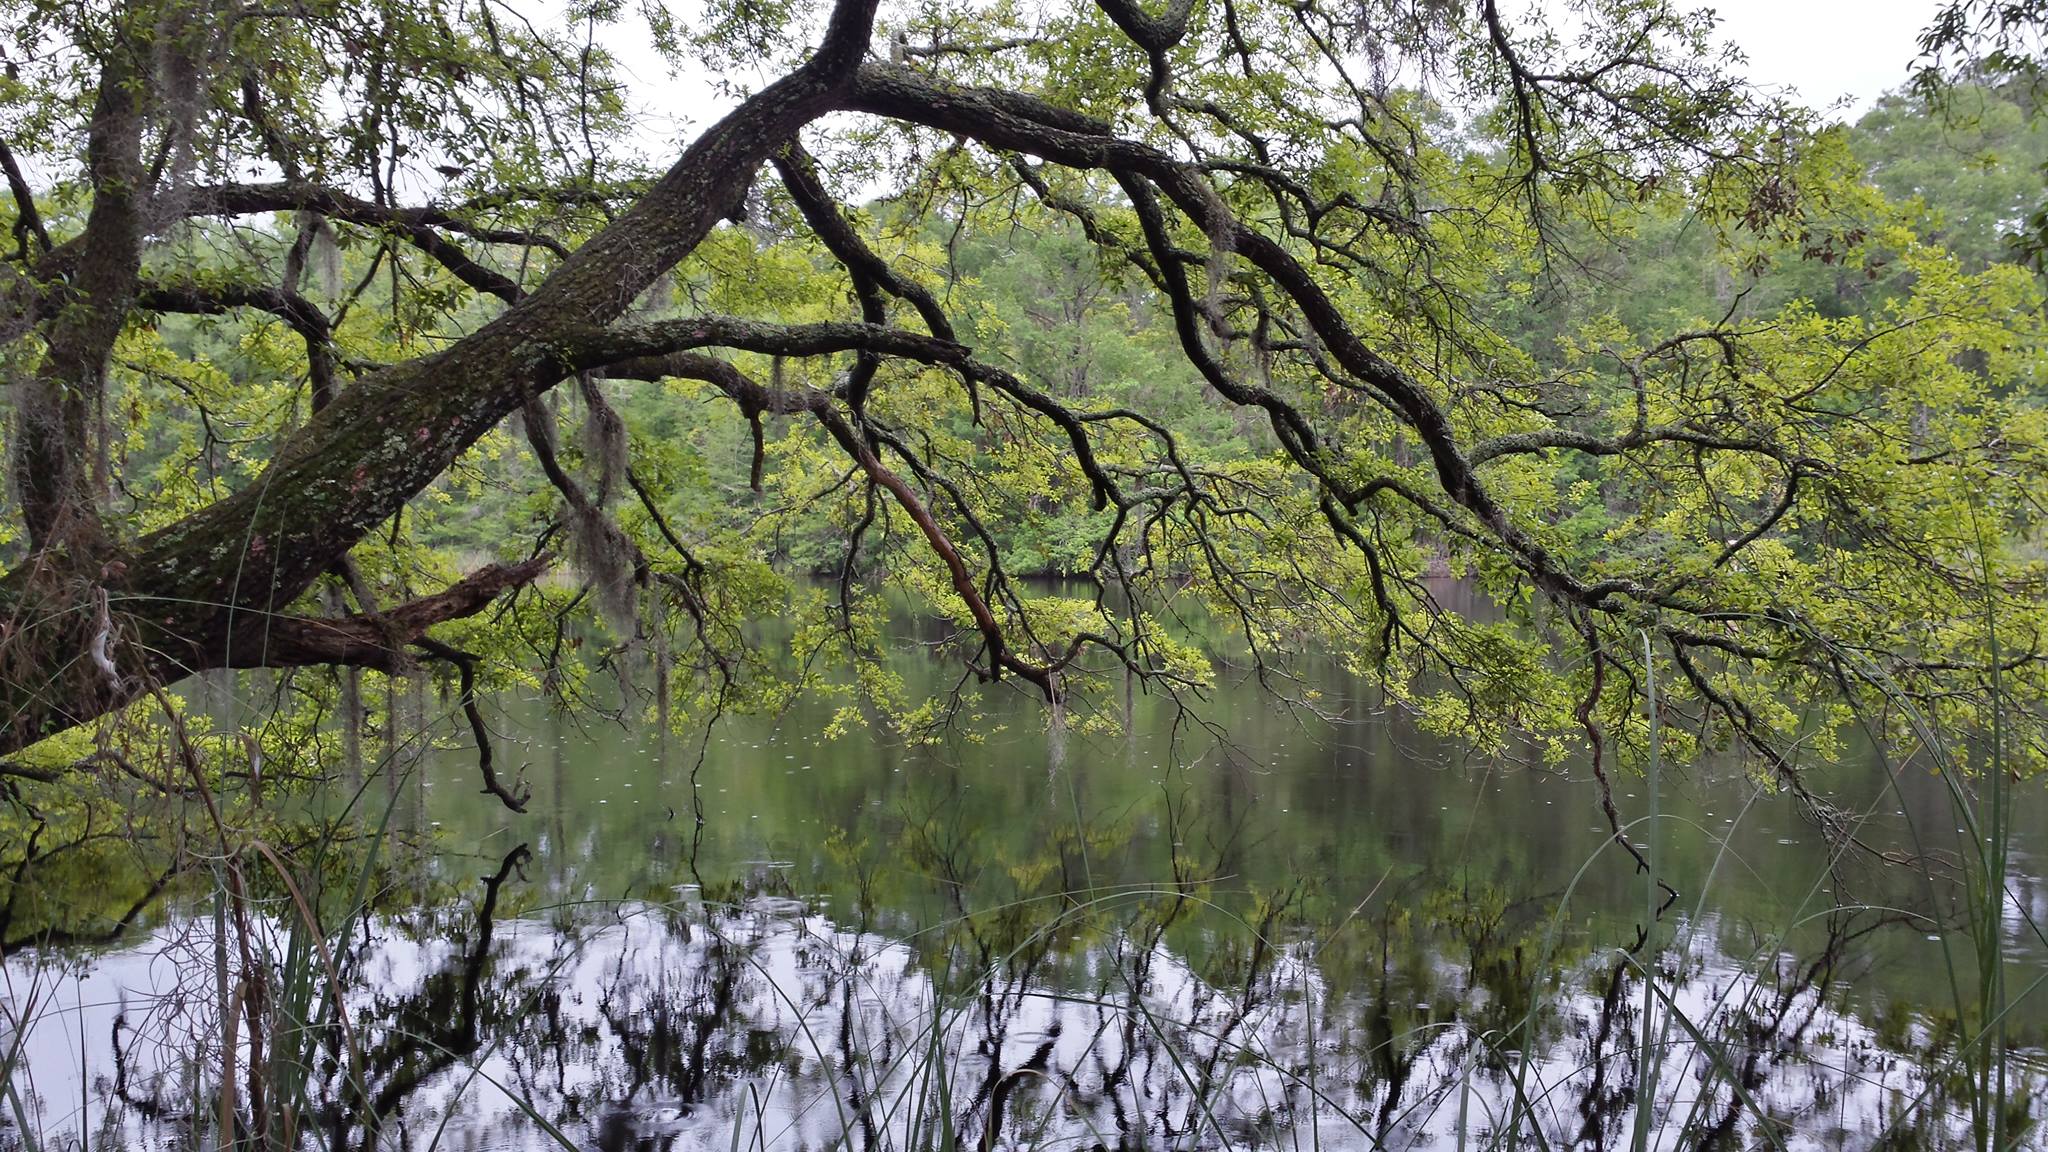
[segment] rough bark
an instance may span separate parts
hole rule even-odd
[[[88,130],[87,168],[94,195],[75,263],[61,287],[41,304],[50,317],[45,329],[46,352],[34,373],[21,386],[16,405],[14,476],[31,542],[38,550],[76,552],[82,561],[101,555],[107,544],[96,504],[92,470],[94,433],[103,402],[108,361],[134,298],[139,280],[146,194],[142,155],[142,84],[126,43],[117,43],[105,63]]]
[[[565,350],[620,316],[656,277],[687,255],[720,219],[735,211],[759,166],[800,127],[841,102],[870,39],[876,0],[841,0],[816,54],[705,131],[645,195],[498,318],[440,353],[410,361],[358,381],[280,446],[268,471],[253,484],[97,564],[82,566],[50,547],[0,584],[0,603],[11,608],[0,622],[0,755],[120,707],[153,685],[199,670],[250,660],[263,628],[370,531],[430,484],[468,447],[532,395],[561,381]],[[140,225],[116,194],[97,199],[80,260],[81,287],[121,306],[79,321],[78,347],[60,366],[90,366],[92,347],[110,347],[134,292],[133,275],[86,281],[101,248],[111,249]],[[36,467],[72,483],[85,458],[68,424],[36,444]],[[102,95],[111,140],[124,112],[116,84]]]
[[[518,564],[486,566],[439,593],[401,603],[385,611],[326,618],[283,615],[250,621],[231,653],[230,667],[275,667],[342,665],[392,672],[406,671],[409,660],[405,647],[420,642],[428,627],[477,614],[503,592],[530,582],[547,569],[553,557],[543,555]]]

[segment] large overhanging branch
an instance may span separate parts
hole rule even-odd
[[[1166,507],[1183,496],[1194,510],[1213,502],[1179,458],[1170,431],[1129,410],[1078,413],[1008,371],[975,359],[954,344],[954,328],[935,298],[921,286],[892,270],[866,243],[825,192],[806,153],[794,145],[777,158],[777,166],[807,222],[849,272],[869,323],[862,327],[816,325],[780,329],[715,316],[642,329],[639,336],[652,344],[722,344],[785,357],[851,349],[857,356],[853,372],[835,390],[861,420],[866,391],[884,354],[951,368],[962,379],[978,414],[977,384],[985,384],[1020,407],[1052,422],[1064,433],[1078,467],[1090,482],[1097,511],[1114,504],[1118,516],[1097,547],[1098,564],[1113,563],[1126,592],[1133,591],[1129,574],[1123,572],[1118,546],[1132,510],[1146,503]],[[1181,483],[1175,487],[1149,488],[1128,495],[1098,459],[1089,426],[1112,420],[1130,420],[1159,439]],[[724,362],[692,356],[679,373],[713,381],[737,401],[757,431],[762,412],[783,411],[793,402],[787,393],[771,395],[752,385]],[[963,594],[984,636],[992,673],[1009,667],[1049,693],[1054,689],[1048,675],[1073,658],[1074,648],[1044,667],[1023,662],[1010,653],[982,596]],[[902,502],[914,499],[899,480],[877,472],[872,454],[854,450],[847,430],[820,393],[806,393],[805,402],[867,473]],[[911,302],[935,339],[925,340],[888,330],[872,322],[886,315],[884,294]],[[957,550],[920,506],[904,505],[959,584],[964,574]],[[978,530],[988,550],[989,582],[1001,589],[1009,588],[992,540]],[[1212,547],[1203,549],[1224,584],[1229,574]],[[1144,630],[1136,624],[1136,647],[1143,647]],[[1248,612],[1243,622],[1248,637],[1255,628]],[[641,370],[660,374],[659,364]],[[1118,652],[1128,664],[1129,650]]]
[[[1271,390],[1233,379],[1208,350],[1201,308],[1167,231],[1154,188],[1210,237],[1216,259],[1237,255],[1255,267],[1290,300],[1347,381],[1374,397],[1424,444],[1444,495],[1490,535],[1498,547],[1551,597],[1590,608],[1607,609],[1616,595],[1679,611],[1690,607],[1633,580],[1586,580],[1573,573],[1517,522],[1478,473],[1479,464],[1510,454],[1560,448],[1614,456],[1655,443],[1673,443],[1782,456],[1782,450],[1753,436],[1732,437],[1683,426],[1641,427],[1619,437],[1603,437],[1561,428],[1497,438],[1469,448],[1457,436],[1445,406],[1423,385],[1373,350],[1313,276],[1284,246],[1232,214],[1201,170],[1152,147],[1116,137],[1109,126],[1019,93],[953,85],[904,68],[869,63],[859,70],[852,103],[856,109],[965,136],[997,148],[1035,155],[1065,166],[1108,171],[1122,184],[1139,216],[1174,313],[1184,351],[1218,393],[1235,404],[1263,408],[1288,455],[1354,514],[1375,490],[1394,490],[1385,480],[1354,486],[1336,476],[1331,458],[1298,408]],[[1425,497],[1415,494],[1413,503],[1441,521],[1451,521]]]
[[[482,568],[441,592],[401,603],[383,611],[330,618],[318,618],[281,614],[251,619],[240,627],[237,641],[227,647],[224,663],[227,667],[245,668],[342,665],[399,673],[412,666],[407,647],[420,643],[430,627],[477,614],[503,593],[530,583],[547,569],[553,558],[545,554],[517,564],[494,564]]]
[[[125,547],[85,535],[79,548],[45,547],[0,585],[0,703],[7,715],[0,755],[117,707],[154,684],[198,668],[322,662],[392,668],[409,645],[458,664],[473,696],[465,654],[437,649],[426,625],[458,615],[483,586],[518,575],[490,568],[432,601],[330,622],[290,616],[287,607],[502,420],[566,378],[597,369],[622,377],[694,376],[718,386],[754,423],[758,489],[763,414],[808,416],[865,477],[870,505],[887,492],[945,567],[981,642],[977,672],[1021,677],[1057,698],[1057,677],[1085,644],[1101,645],[1130,665],[1140,643],[1081,634],[1065,649],[1036,637],[955,458],[869,410],[882,365],[892,358],[942,369],[964,384],[974,420],[997,436],[1039,420],[1058,430],[1098,509],[1115,510],[1096,556],[1132,587],[1118,544],[1131,523],[1145,545],[1177,515],[1243,619],[1255,652],[1254,607],[1235,599],[1242,577],[1204,534],[1208,518],[1260,518],[1182,457],[1166,427],[1134,411],[1083,411],[967,349],[935,295],[879,257],[819,177],[797,131],[831,111],[859,112],[933,130],[993,151],[1048,208],[1073,216],[1091,241],[1137,268],[1165,299],[1182,356],[1222,400],[1264,420],[1332,533],[1365,557],[1384,654],[1405,634],[1456,671],[1456,659],[1400,618],[1397,588],[1427,602],[1395,564],[1381,515],[1395,508],[1464,548],[1498,557],[1580,622],[1646,623],[1651,609],[1670,649],[1825,668],[1796,613],[1730,614],[1684,598],[1704,586],[1606,578],[1550,551],[1508,501],[1512,460],[1551,451],[1643,461],[1661,452],[1751,455],[1779,484],[1710,562],[1717,573],[1807,502],[1840,499],[1824,462],[1798,451],[1796,436],[1747,431],[1706,414],[1647,422],[1639,374],[1635,425],[1619,434],[1585,432],[1529,403],[1555,426],[1483,438],[1462,433],[1443,388],[1399,367],[1392,338],[1365,332],[1326,287],[1328,269],[1372,270],[1372,256],[1331,224],[1413,231],[1419,216],[1313,190],[1274,161],[1262,137],[1218,107],[1171,97],[1167,56],[1186,34],[1192,7],[1174,0],[1156,17],[1131,0],[1100,3],[1152,65],[1146,103],[1187,149],[1177,153],[1121,137],[1109,124],[1019,92],[958,86],[907,68],[866,61],[875,0],[840,0],[818,53],[712,126],[628,210],[577,249],[529,229],[485,223],[491,209],[522,200],[590,203],[601,191],[519,189],[453,208],[397,208],[303,180],[192,189],[180,210],[198,216],[300,211],[398,235],[502,309],[440,352],[366,374],[283,441],[266,473],[242,491]],[[772,163],[806,224],[851,279],[861,320],[786,325],[719,315],[624,324],[631,303],[737,210],[762,164]],[[144,281],[124,240],[118,187],[97,191],[84,236],[46,246],[31,226],[20,237],[31,308],[80,368],[119,334],[88,310],[57,323],[49,307],[75,278],[122,318],[137,308],[205,314],[246,307],[277,314],[320,350],[334,325],[288,283],[280,289]],[[1342,402],[1390,419],[1426,452],[1428,474],[1393,476],[1350,456],[1342,433],[1267,374],[1239,372],[1231,345],[1247,336],[1219,289],[1250,298],[1252,346],[1333,385]],[[786,357],[853,357],[853,370],[832,390],[761,386],[710,349]],[[1057,167],[1108,173],[1139,223],[1136,241],[1105,228],[1089,206],[1055,192],[1046,172]],[[1215,156],[1170,121],[1192,108],[1251,149],[1253,161]],[[492,247],[544,248],[560,261],[534,286],[489,266]],[[1142,428],[1166,455],[1132,467],[1096,441],[1112,420]],[[1699,693],[1748,736],[1758,728],[1738,695]],[[637,479],[635,491],[688,566],[696,563]],[[99,636],[118,636],[109,664],[72,660]],[[575,505],[580,490],[546,451],[542,467]],[[1233,210],[1218,188],[1233,180],[1238,204],[1268,194],[1272,208]],[[1526,67],[1498,46],[1531,85],[1578,81]],[[81,458],[74,426],[50,445],[74,466]],[[123,626],[99,629],[95,605],[118,604]],[[1739,634],[1753,620],[1777,638],[1765,644]],[[126,136],[96,130],[101,159]],[[904,304],[926,331],[891,325]],[[63,538],[40,513],[39,545]],[[1327,592],[1295,559],[1294,580]],[[120,94],[100,94],[118,128]]]
[[[584,244],[516,305],[448,349],[365,377],[281,445],[267,473],[249,487],[135,543],[122,556],[81,574],[63,554],[48,554],[0,582],[0,598],[13,604],[0,645],[11,655],[0,675],[0,753],[10,752],[124,704],[153,684],[225,662],[238,615],[270,616],[295,599],[366,534],[439,476],[460,453],[537,391],[561,379],[559,343],[611,322],[739,204],[758,166],[798,128],[840,103],[870,39],[876,0],[841,0],[813,57],[708,128],[634,206]],[[50,667],[79,668],[59,653],[82,653],[91,641],[85,587],[97,582],[129,610],[133,639],[119,648],[116,676],[81,670],[51,679]],[[69,445],[67,459],[84,459]]]
[[[1117,176],[1145,216],[1146,184],[1155,187],[1209,236],[1212,243],[1247,260],[1284,291],[1343,370],[1378,399],[1417,435],[1431,456],[1442,492],[1482,523],[1546,592],[1562,600],[1595,606],[1628,587],[1583,582],[1561,567],[1544,547],[1515,522],[1476,473],[1444,410],[1425,387],[1369,348],[1311,274],[1277,242],[1233,216],[1202,172],[1156,149],[1116,137],[1105,124],[1018,93],[953,85],[898,67],[869,63],[858,71],[851,104],[856,109],[967,136],[998,148],[1036,155],[1067,166],[1108,170]],[[1282,442],[1301,465],[1331,487],[1339,500],[1355,507],[1364,495],[1332,477],[1305,418],[1273,393],[1230,383],[1220,370],[1204,366],[1204,374],[1229,400],[1266,409]],[[1172,292],[1185,350],[1199,362],[1208,358],[1187,303],[1193,300],[1178,262],[1154,252],[1163,273],[1180,282]],[[1148,236],[1164,234],[1156,219],[1147,219]]]
[[[1106,171],[1121,185],[1144,230],[1151,264],[1171,306],[1183,351],[1218,394],[1235,404],[1264,410],[1284,452],[1329,495],[1322,506],[1336,534],[1358,546],[1373,569],[1375,593],[1385,602],[1380,557],[1351,521],[1378,491],[1398,495],[1457,535],[1480,540],[1555,602],[1653,628],[1674,653],[1699,646],[1702,635],[1747,649],[1736,637],[1747,624],[1778,633],[1773,663],[1825,674],[1828,662],[1809,622],[1794,608],[1729,615],[1693,577],[1652,584],[1636,578],[1581,575],[1519,523],[1480,473],[1484,465],[1513,455],[1558,451],[1644,460],[1649,449],[1739,453],[1774,462],[1784,486],[1776,499],[1722,548],[1710,567],[1716,571],[1786,518],[1807,482],[1831,476],[1831,465],[1798,449],[1796,440],[1721,416],[1649,425],[1639,409],[1634,427],[1615,436],[1559,426],[1468,443],[1455,431],[1448,407],[1430,389],[1375,352],[1315,277],[1283,244],[1230,211],[1200,166],[1114,134],[1109,126],[1019,93],[955,85],[900,67],[869,63],[858,72],[853,108],[1069,167]],[[1210,240],[1209,261],[1241,259],[1277,290],[1313,334],[1317,368],[1342,385],[1370,396],[1423,444],[1446,505],[1386,477],[1356,484],[1295,405],[1272,390],[1234,379],[1208,349],[1208,331],[1221,325],[1190,285],[1160,197]],[[1741,698],[1724,693],[1707,704],[1729,717],[1738,735],[1789,779],[1792,771]],[[1645,359],[1670,352],[1677,343],[1712,340],[1732,359],[1739,333],[1720,329],[1682,335],[1650,350]],[[1913,672],[1909,654],[1891,663],[1902,679]],[[1839,504],[1852,499],[1828,485],[1821,498]],[[1849,508],[1851,527],[1862,519]]]

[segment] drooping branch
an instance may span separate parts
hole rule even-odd
[[[521,788],[517,794],[507,789],[499,779],[495,770],[494,744],[478,703],[476,688],[476,669],[478,661],[475,655],[423,635],[414,638],[412,642],[431,657],[453,664],[459,675],[459,700],[478,750],[478,765],[484,793],[496,797],[508,810],[522,813],[531,794],[530,786]]]
[[[1322,505],[1334,531],[1365,552],[1383,608],[1388,607],[1379,555],[1349,521],[1378,493],[1394,496],[1518,569],[1551,600],[1611,616],[1632,602],[1673,616],[1662,633],[1737,630],[1698,588],[1658,587],[1627,576],[1596,576],[1555,553],[1496,494],[1481,467],[1509,456],[1557,449],[1647,461],[1658,447],[1736,453],[1775,462],[1787,487],[1724,547],[1714,569],[1786,520],[1806,489],[1791,477],[1814,479],[1832,470],[1798,446],[1799,432],[1775,433],[1737,411],[1705,412],[1652,427],[1645,418],[1639,377],[1635,427],[1618,435],[1559,426],[1470,443],[1455,429],[1449,402],[1372,347],[1300,257],[1226,205],[1203,167],[1115,134],[1109,125],[1016,92],[964,87],[900,67],[869,63],[859,72],[853,108],[1075,169],[1105,171],[1118,180],[1144,231],[1150,272],[1171,306],[1183,353],[1218,394],[1236,404],[1264,409],[1284,452],[1332,497]],[[1352,479],[1364,470],[1318,438],[1299,407],[1279,393],[1234,378],[1209,349],[1210,334],[1232,338],[1188,279],[1167,204],[1210,241],[1209,267],[1221,259],[1248,263],[1293,311],[1297,349],[1332,383],[1371,398],[1424,448],[1440,498],[1395,478]],[[1685,340],[1712,339],[1731,357],[1737,332],[1682,333],[1644,355],[1653,358]],[[1843,522],[1853,528],[1866,519],[1853,508],[1854,496],[1830,483],[1821,498],[1842,505]],[[1789,637],[1809,626],[1794,613],[1780,620],[1765,613],[1758,622]],[[1036,170],[1020,164],[1036,190],[1049,190]],[[1767,737],[1759,725],[1745,720],[1746,739]],[[1912,548],[1912,541],[1887,538],[1886,547]],[[1527,409],[1558,422],[1569,416]],[[1538,78],[1574,84],[1578,77]],[[1275,317],[1261,305],[1261,323]]]
[[[608,514],[605,506],[613,493],[607,490],[616,478],[603,476],[595,497],[560,464],[556,448],[552,414],[530,395],[522,406],[522,418],[528,442],[547,479],[565,500],[573,560],[593,590],[613,627],[629,637],[633,632],[638,589],[648,581],[649,568],[645,555]],[[618,419],[605,404],[591,372],[578,373],[589,408],[586,420]],[[619,446],[623,453],[623,425],[616,427]]]
[[[817,177],[813,160],[796,144],[775,160],[794,199],[819,239],[847,269],[861,295],[864,321],[880,324],[887,318],[878,298],[882,291],[911,303],[935,339],[957,344],[953,325],[935,296],[921,285],[895,271],[865,241],[832,200]],[[1078,464],[1093,486],[1096,511],[1123,500],[1115,481],[1097,461],[1094,445],[1083,422],[1074,412],[1019,377],[985,363],[964,360],[956,365],[967,386],[970,404],[979,418],[979,394],[976,383],[987,383],[1058,425],[1066,435]],[[863,405],[865,381],[872,378],[876,363],[872,353],[864,352],[846,389],[852,406],[859,412]]]
[[[10,192],[16,202],[16,221],[14,229],[18,247],[17,258],[26,264],[30,257],[30,239],[34,240],[40,253],[48,253],[52,248],[51,239],[41,218],[34,194],[14,154],[4,141],[0,141],[0,171],[4,173]]]
[[[1009,646],[1002,628],[956,546],[910,486],[883,464],[863,437],[828,403],[815,406],[812,413],[837,443],[874,482],[889,492],[915,523],[946,568],[954,590],[968,610],[983,640],[990,677],[1000,676],[1004,670],[1013,671],[1039,687],[1050,698],[1057,691],[1048,669],[1019,657]]]
[[[1367,346],[1320,284],[1282,245],[1234,216],[1201,171],[1149,146],[1116,137],[1105,124],[1018,93],[948,84],[902,68],[870,63],[859,70],[852,103],[856,109],[966,135],[996,147],[1042,156],[1066,165],[1109,170],[1141,206],[1146,198],[1145,184],[1154,185],[1211,239],[1252,264],[1286,294],[1342,370],[1408,426],[1428,450],[1443,492],[1487,527],[1512,559],[1545,591],[1560,600],[1598,607],[1616,588],[1586,584],[1560,566],[1547,549],[1515,521],[1476,474],[1443,406],[1419,383]],[[1283,443],[1302,466],[1332,484],[1307,421],[1276,395],[1228,381],[1226,374],[1205,368],[1203,375],[1229,399],[1266,408]],[[1192,296],[1183,274],[1173,294],[1185,353],[1197,359],[1202,339],[1180,298]],[[1171,284],[1179,264],[1161,255],[1163,225],[1141,207],[1160,267]],[[1339,483],[1336,495],[1354,505],[1361,493]]]
[[[995,678],[1007,671],[1023,677],[1050,697],[1058,692],[1052,669],[1017,655],[957,546],[912,487],[882,463],[866,436],[840,412],[832,393],[814,389],[772,388],[757,382],[725,360],[686,352],[663,356],[647,356],[613,365],[614,374],[629,377],[681,376],[712,383],[749,413],[810,414],[873,483],[888,492],[907,513],[945,569],[982,638],[987,662],[982,674]],[[955,362],[965,351],[939,341],[872,325],[845,323],[782,327],[718,318],[676,322],[682,332],[693,334],[719,330],[757,351],[775,347],[808,350],[801,354],[869,348],[896,351],[914,350]]]

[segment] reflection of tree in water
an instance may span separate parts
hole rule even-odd
[[[942,928],[895,941],[864,919],[842,925],[793,895],[787,869],[765,868],[700,901],[592,906],[539,919],[500,919],[526,881],[523,845],[480,879],[471,911],[370,925],[344,956],[350,1016],[361,1026],[361,1074],[332,1034],[316,1072],[317,1142],[328,1148],[454,1146],[488,1131],[502,1144],[547,1147],[550,1138],[490,1085],[501,1085],[580,1144],[606,1150],[721,1146],[905,1148],[920,1140],[984,1148],[1103,1142],[1126,1148],[1273,1144],[1314,1125],[1329,1146],[1449,1147],[1512,1121],[1552,1147],[1597,1151],[1626,1145],[1637,1100],[1642,988],[1628,960],[1549,953],[1540,940],[1551,911],[1484,890],[1412,884],[1360,917],[1327,917],[1310,883],[1253,895],[1219,917],[1217,884],[1229,837],[1209,840],[1206,862],[1176,851],[1169,882],[1128,890],[1090,886],[1081,858],[1110,856],[1119,834],[1097,828],[1054,836],[1027,860],[997,860],[949,820],[929,819],[874,851],[900,854],[948,908]],[[1658,1060],[1658,1123],[1665,1147],[1715,1149],[1756,1144],[1758,1123],[1731,1081],[1785,1130],[1834,1126],[1842,1109],[1875,1135],[1891,1093],[1910,1100],[1929,1083],[1914,1063],[1939,1058],[1940,1036],[1899,1054],[1837,1005],[1848,957],[1885,919],[1841,911],[1805,959],[1746,966],[1719,952],[1709,925],[1659,982],[1718,1046],[1722,1067],[1689,1042],[1671,1043]],[[162,1135],[187,1121],[178,1087],[153,1092],[130,1075],[118,1047],[110,1076],[124,1136]],[[1947,1141],[1937,1084],[1926,1117],[1901,1130],[1935,1147]],[[417,968],[389,960],[403,940],[416,942]],[[191,1021],[158,1017],[159,1044]]]
[[[328,1060],[341,1082],[322,1118],[333,1152],[349,1148],[352,1127],[363,1127],[362,1147],[376,1146],[378,1130],[398,1115],[419,1088],[472,1055],[506,1019],[509,995],[516,994],[518,977],[487,983],[501,887],[532,858],[523,843],[506,854],[493,874],[482,878],[483,888],[470,938],[458,946],[447,965],[427,976],[418,990],[403,996],[374,992],[356,1014],[361,1020],[386,1021],[381,1042],[363,1053],[359,1079],[344,1062],[339,1032],[332,1032]]]

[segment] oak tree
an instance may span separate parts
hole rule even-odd
[[[1638,756],[1653,678],[1674,752],[1739,743],[1774,781],[1799,789],[1802,740],[1834,741],[1859,714],[1889,738],[2007,718],[2014,765],[2038,762],[2044,671],[2039,505],[2045,475],[2040,286],[2022,268],[1964,262],[1864,179],[1834,127],[1743,82],[1709,17],[1665,0],[1591,0],[1515,17],[1490,0],[1077,0],[1037,10],[998,2],[713,0],[700,23],[600,3],[541,18],[492,0],[64,4],[8,2],[0,157],[13,197],[5,286],[11,492],[0,604],[0,748],[15,776],[61,776],[74,733],[202,669],[454,669],[497,793],[473,679],[552,659],[570,603],[593,608],[616,641],[661,644],[686,708],[771,703],[793,683],[759,624],[780,616],[804,687],[820,657],[854,671],[851,692],[913,729],[959,701],[908,701],[887,670],[884,589],[947,621],[942,645],[974,683],[1027,689],[1062,723],[1106,721],[1124,684],[1195,698],[1229,659],[1304,707],[1303,661],[1338,659],[1441,727],[1496,742],[1513,730]],[[1082,343],[1047,370],[960,255],[1019,232],[1061,248],[1075,315],[1119,317],[1095,336],[1151,351],[1105,389]],[[592,34],[627,19],[684,72],[722,77],[720,113],[650,163],[633,85]],[[1651,314],[1607,293],[1634,237],[1682,226],[1709,236],[1715,282],[1694,307]],[[529,478],[539,515],[504,518],[481,556],[425,546],[506,477]],[[1085,596],[1024,581],[1010,528],[1057,512]],[[1874,285],[1847,311],[1778,291],[1812,268]],[[1481,620],[1442,603],[1440,573],[1477,581],[1505,618]],[[779,530],[808,515],[820,554],[794,565]],[[1193,605],[1224,625],[1216,645],[1193,644],[1180,615]],[[549,569],[576,591],[532,610]],[[479,651],[521,633],[536,656]],[[1537,341],[1530,316],[1573,318]]]

